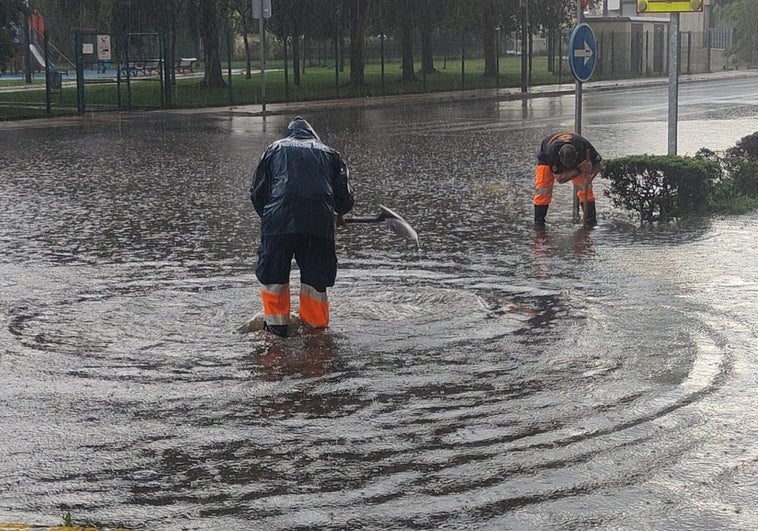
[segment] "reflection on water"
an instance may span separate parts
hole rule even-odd
[[[279,340],[266,337],[265,333],[261,331],[263,345],[257,357],[261,370],[261,378],[266,381],[276,381],[288,377],[315,378],[332,372],[336,369],[335,351],[337,350],[333,335],[327,332],[305,330],[302,334],[288,340]]]
[[[62,510],[70,510],[78,522],[163,529],[430,528],[552,529],[557,528],[750,528],[755,521],[755,354],[757,345],[755,215],[644,227],[600,201],[600,226],[589,231],[572,223],[570,189],[557,187],[547,232],[535,232],[530,224],[533,150],[563,107],[546,101],[516,108],[490,103],[316,114],[308,119],[349,159],[358,199],[355,215],[371,215],[384,203],[405,217],[419,233],[421,248],[395,235],[383,224],[344,227],[338,234],[339,275],[331,295],[332,327],[279,340],[257,331],[243,336],[234,331],[259,309],[253,261],[259,226],[246,197],[252,169],[263,148],[280,135],[289,117],[260,118],[147,114],[46,127],[2,129],[0,234],[1,308],[7,324],[0,333],[0,520],[55,525]],[[613,125],[613,114],[587,114],[599,127],[630,135],[628,124]]]

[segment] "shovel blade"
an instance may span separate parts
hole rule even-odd
[[[414,241],[420,247],[419,239],[416,231],[406,221],[401,218],[387,218],[387,223],[394,232],[396,234],[401,237]]]
[[[399,215],[384,205],[379,205],[380,211],[380,218],[386,220],[388,224],[397,235],[416,242],[417,246],[420,248],[419,238],[414,228]]]

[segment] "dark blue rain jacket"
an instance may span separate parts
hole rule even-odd
[[[323,143],[307,121],[297,116],[289,125],[286,137],[271,144],[261,157],[256,170],[250,192],[251,199],[256,212],[261,218],[261,235],[306,234],[334,239],[336,216],[349,212],[353,206],[354,198],[348,178],[349,173],[345,162],[337,151]]]

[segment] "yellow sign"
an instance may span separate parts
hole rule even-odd
[[[637,13],[662,13],[685,12],[703,12],[703,0],[697,0],[674,1],[666,0],[638,0],[636,4],[637,9]]]

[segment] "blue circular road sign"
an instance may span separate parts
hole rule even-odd
[[[569,62],[572,73],[576,80],[581,82],[585,82],[589,80],[594,70],[596,63],[597,50],[595,37],[593,32],[589,25],[583,23],[576,26],[572,32],[569,41]]]

